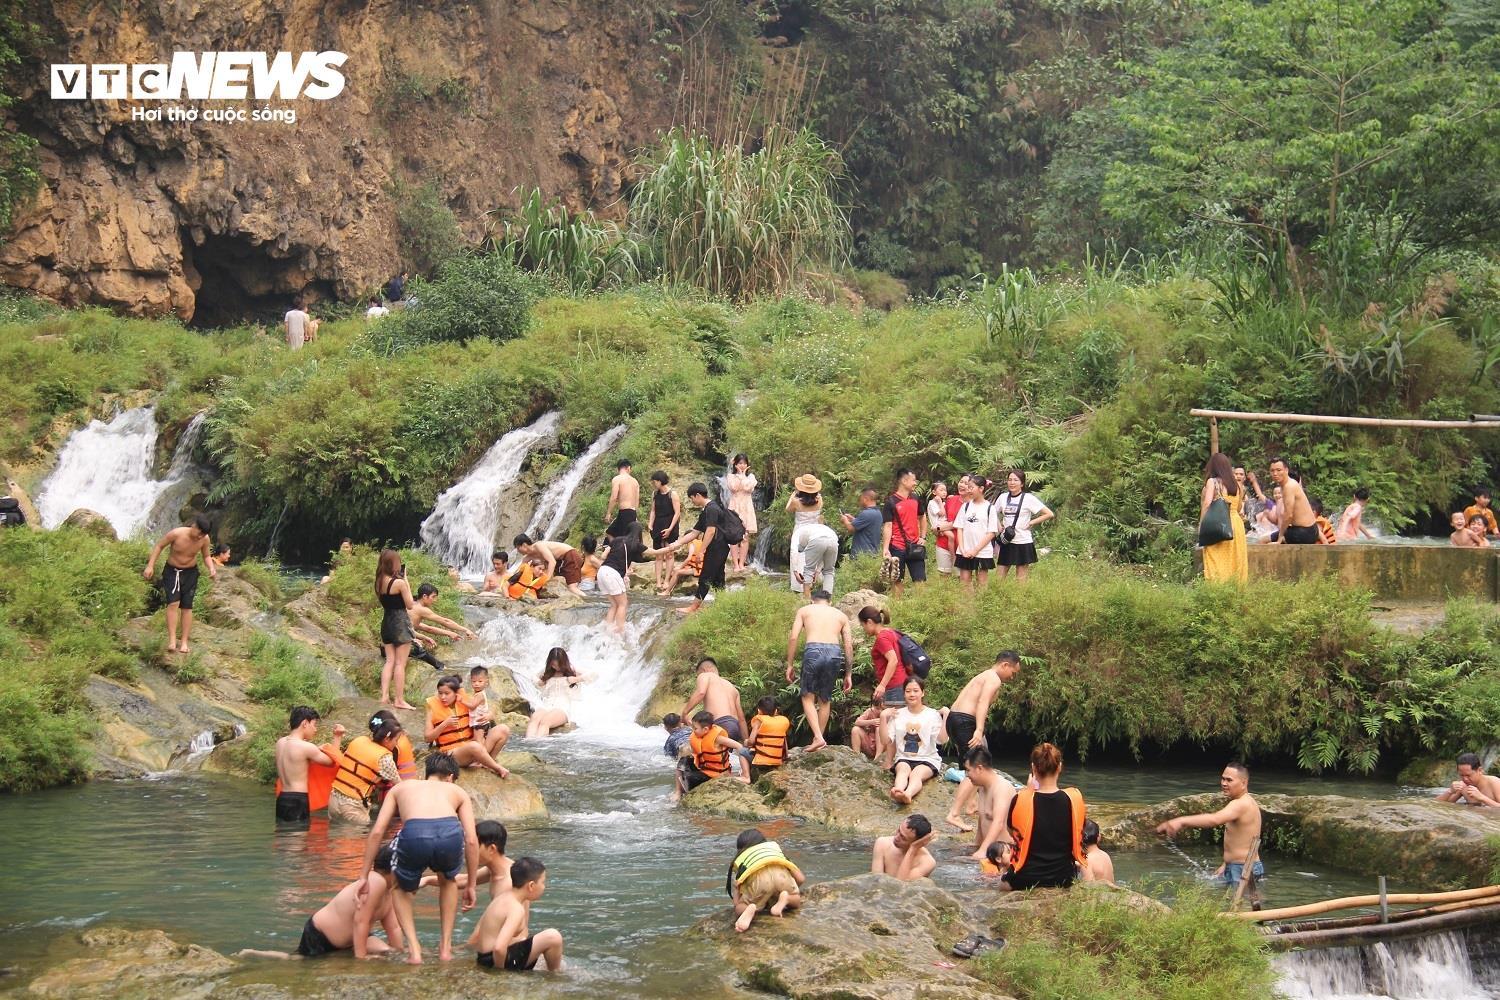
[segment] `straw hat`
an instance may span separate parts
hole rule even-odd
[[[821,483],[819,479],[810,474],[806,474],[797,477],[794,481],[794,486],[797,491],[812,494],[816,494],[821,492]]]

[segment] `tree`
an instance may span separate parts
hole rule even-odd
[[[36,191],[42,179],[37,168],[36,150],[38,143],[33,137],[13,128],[0,127],[0,233],[7,232],[11,226],[15,209]],[[23,53],[35,47],[39,31],[36,25],[20,18],[14,5],[7,5],[0,13],[0,74],[20,63]],[[0,113],[13,106],[14,98],[5,90],[0,88]]]

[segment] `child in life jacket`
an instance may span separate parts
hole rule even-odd
[[[726,882],[726,890],[732,899],[737,917],[735,928],[739,933],[748,930],[758,911],[763,910],[779,918],[789,909],[800,907],[802,900],[800,888],[806,880],[799,868],[787,858],[778,844],[769,840],[757,829],[747,829],[740,834],[736,843],[736,855],[730,866]]]
[[[677,786],[674,801],[697,786],[715,778],[727,776],[749,783],[748,766],[739,766],[733,762],[740,759],[735,752],[742,749],[742,744],[730,738],[722,727],[715,723],[713,716],[705,710],[697,713],[691,720],[692,732],[689,741],[691,754],[683,757],[677,772]]]
[[[757,780],[769,770],[782,766],[787,758],[791,719],[778,713],[774,696],[764,696],[757,703],[757,714],[752,718],[750,731],[743,754],[748,757],[751,768],[751,780]]]

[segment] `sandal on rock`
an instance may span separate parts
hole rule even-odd
[[[963,958],[973,958],[986,953],[999,951],[1005,948],[1006,942],[1002,939],[992,938],[980,935],[973,935],[956,943],[952,950],[953,954]]]

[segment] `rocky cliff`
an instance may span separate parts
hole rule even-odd
[[[631,153],[669,120],[677,89],[667,47],[652,36],[663,22],[650,5],[605,3],[601,0],[367,0],[267,0],[92,3],[30,0],[28,14],[48,41],[16,74],[15,125],[38,138],[43,188],[32,204],[19,210],[13,232],[0,249],[0,280],[67,304],[101,303],[138,315],[172,314],[200,322],[283,311],[293,296],[352,299],[379,286],[398,266],[396,187],[434,184],[470,239],[481,235],[486,211],[515,204],[515,187],[536,185],[571,204],[609,210],[627,177]],[[226,123],[132,120],[130,101],[50,99],[48,63],[162,63],[176,51],[345,52],[343,93],[331,100],[181,102],[184,106],[292,109],[297,121]]]

